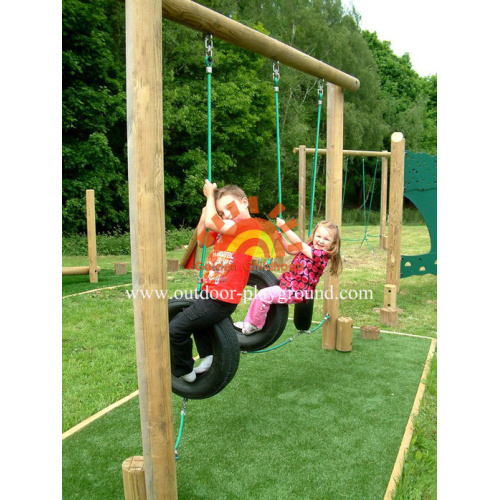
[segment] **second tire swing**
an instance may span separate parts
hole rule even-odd
[[[285,329],[288,318],[288,304],[272,304],[267,315],[266,321],[262,329],[250,335],[243,335],[240,329],[234,327],[237,333],[238,340],[241,351],[250,351],[262,349],[271,345],[279,338]],[[251,271],[247,285],[251,287],[255,287],[259,290],[280,284],[278,278],[270,271]]]

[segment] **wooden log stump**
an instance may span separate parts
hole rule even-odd
[[[179,260],[175,259],[168,259],[167,262],[167,272],[175,272],[179,270]]]
[[[380,328],[376,326],[368,325],[364,326],[361,326],[360,329],[359,337],[360,339],[364,339],[375,340],[380,338]]]
[[[114,265],[114,269],[115,275],[123,275],[127,273],[127,264],[122,262],[118,263],[115,263]]]
[[[124,487],[125,500],[147,500],[146,491],[144,465],[144,460],[142,456],[134,456],[126,459],[122,464],[123,483]]]
[[[398,324],[398,311],[396,308],[388,307],[384,307],[380,309],[380,322],[383,324],[391,326],[397,326]]]
[[[336,342],[336,350],[343,352],[350,352],[352,349],[352,332],[353,322],[352,318],[348,317],[340,317],[337,319]]]

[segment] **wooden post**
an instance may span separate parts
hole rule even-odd
[[[115,275],[123,275],[127,273],[127,264],[122,262],[118,263],[115,263],[114,265],[114,269]]]
[[[376,326],[372,326],[369,325],[365,326],[361,326],[360,329],[359,338],[362,339],[367,339],[374,340],[379,339],[380,335],[380,328]]]
[[[144,460],[142,456],[135,456],[126,459],[122,464],[122,470],[124,490],[124,496],[125,500],[147,500],[145,483]]]
[[[86,190],[86,205],[88,252],[89,271],[90,283],[97,283],[98,281],[97,261],[96,238],[95,208],[94,190]]]
[[[398,292],[399,287],[401,260],[401,236],[402,224],[404,177],[405,141],[403,134],[399,132],[394,132],[391,137],[391,161],[389,211],[388,246],[387,252],[386,283],[396,285]]]
[[[397,297],[396,286],[394,285],[385,285],[384,288],[384,307],[388,307],[397,308]]]
[[[387,208],[387,189],[388,167],[388,161],[387,157],[382,157],[381,182],[381,190],[380,213],[380,249],[384,249],[384,241],[386,230]]]
[[[302,241],[305,241],[305,224],[306,202],[306,146],[302,144],[299,148],[299,216],[299,236]]]
[[[336,224],[341,232],[342,194],[343,152],[343,106],[344,98],[342,88],[328,82],[327,87],[327,145],[326,168],[326,195],[325,218]],[[336,328],[339,309],[340,279],[327,272],[324,275],[324,288],[325,292],[324,309],[324,314],[329,314],[330,319],[324,323],[323,328],[322,345],[323,349],[332,350],[336,348]]]
[[[161,290],[166,292],[167,282],[166,264],[163,148],[162,83],[162,21],[161,0],[126,0],[126,55],[127,117],[130,225],[132,276],[134,290]],[[172,405],[171,378],[167,300],[153,294],[151,298],[144,299],[138,294],[134,301],[134,318],[142,440],[147,498],[177,500],[177,492]]]
[[[194,260],[196,263],[197,243],[197,230],[195,229],[190,240],[190,241],[184,254],[180,261],[180,267],[185,268],[193,251],[196,251]]]
[[[336,346],[336,350],[343,352],[348,352],[352,351],[352,336],[353,322],[352,318],[348,317],[340,317],[337,319]]]
[[[176,259],[168,259],[167,262],[167,272],[175,272],[179,270],[179,261]]]

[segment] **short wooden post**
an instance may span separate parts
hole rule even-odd
[[[387,250],[388,246],[388,237],[384,235],[381,239],[382,243],[382,248],[383,250]]]
[[[396,308],[397,306],[397,297],[396,286],[394,285],[385,285],[384,288],[384,307],[389,307]]]
[[[325,218],[336,224],[341,233],[342,196],[343,152],[343,113],[344,95],[341,87],[328,83],[327,88],[327,145],[326,168],[326,195]],[[330,319],[324,323],[323,328],[322,345],[323,349],[332,350],[336,348],[337,321],[339,310],[340,280],[338,276],[331,276],[328,271],[324,275],[324,285],[325,295],[331,293],[331,298],[324,300],[324,313],[329,315]]]
[[[336,350],[343,352],[348,352],[352,351],[352,336],[353,322],[352,318],[348,317],[340,317],[337,319],[336,330]]]
[[[127,274],[127,263],[120,262],[114,264],[114,269],[115,275],[122,275]]]
[[[391,326],[397,326],[398,324],[398,311],[396,308],[388,307],[384,307],[380,309],[380,322],[383,324]]]
[[[388,169],[388,161],[387,157],[382,157],[381,164],[382,164],[381,175],[381,190],[380,213],[380,249],[387,249],[384,246],[384,240],[386,237],[385,233],[386,233],[387,206],[387,191]],[[384,152],[388,152],[385,149]]]
[[[180,261],[180,267],[182,268],[186,268],[186,266],[193,251],[197,252],[197,245],[198,239],[197,234],[197,230],[195,229],[189,242],[185,252],[183,256]],[[196,262],[196,252],[194,261]]]
[[[364,340],[367,339],[374,340],[379,339],[380,335],[380,328],[376,326],[366,325],[365,326],[361,326],[360,329],[359,338]]]
[[[401,260],[401,236],[402,224],[404,177],[405,141],[403,134],[399,132],[394,132],[391,137],[391,164],[390,185],[389,208],[389,217],[388,240],[386,275],[386,283],[396,285],[398,292],[399,287]]]
[[[134,290],[156,290],[167,291],[167,276],[166,265],[163,128],[162,41],[162,0],[127,0],[125,4],[126,28],[126,70],[129,196],[132,276]],[[172,402],[169,333],[168,302],[160,296],[145,299],[139,294],[134,299],[134,319],[141,427],[147,499],[177,500],[177,490]]]
[[[124,490],[124,496],[125,500],[147,500],[145,483],[144,460],[142,456],[134,456],[126,459],[122,464],[122,470]]]
[[[306,235],[305,226],[306,187],[306,145],[300,145],[299,148],[299,222],[299,236],[302,241],[305,241],[305,233]]]
[[[176,259],[168,259],[167,262],[167,272],[175,272],[179,270],[179,261]]]
[[[96,238],[95,209],[95,205],[94,190],[86,190],[86,206],[87,228],[88,251],[89,273],[89,278],[91,283],[98,283],[97,259]]]

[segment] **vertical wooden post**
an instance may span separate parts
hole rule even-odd
[[[352,351],[352,341],[353,319],[349,317],[339,317],[337,320],[337,329],[336,346],[336,350],[343,352],[348,352]]]
[[[124,496],[125,500],[147,500],[145,483],[144,460],[142,456],[135,456],[126,459],[122,464],[122,470],[124,490]]]
[[[384,290],[384,307],[397,308],[397,297],[396,286],[394,285],[385,285]]]
[[[162,0],[126,0],[126,49],[127,117],[131,254],[133,289],[138,290],[161,290],[166,293],[167,280],[165,238],[165,215],[163,153],[162,78]],[[152,294],[151,298],[143,299],[140,294],[134,299],[134,318],[142,439],[147,499],[177,499],[176,473],[173,424],[167,300]]]
[[[86,207],[87,229],[88,256],[89,268],[89,277],[91,283],[97,283],[98,281],[97,259],[96,240],[95,208],[95,203],[94,190],[86,190]]]
[[[342,87],[327,83],[327,143],[326,166],[326,195],[325,218],[336,224],[341,232],[342,194],[343,154],[343,112],[344,96]],[[324,314],[329,314],[330,319],[324,323],[323,330],[322,345],[323,349],[332,350],[336,349],[336,333],[339,311],[340,277],[332,277],[328,271],[324,275],[324,288],[325,292],[324,309]]]
[[[404,180],[405,140],[403,134],[399,132],[394,132],[391,137],[391,162],[390,185],[389,208],[389,217],[388,240],[386,275],[386,283],[396,285],[398,292],[399,287],[401,260],[401,239],[402,223]]]
[[[381,184],[381,190],[380,213],[380,249],[384,249],[384,241],[386,230],[387,208],[387,190],[388,168],[388,161],[387,157],[382,157]],[[386,152],[386,150],[383,151]]]
[[[306,145],[300,145],[299,148],[299,216],[299,236],[302,241],[305,241],[305,217],[306,195]]]

